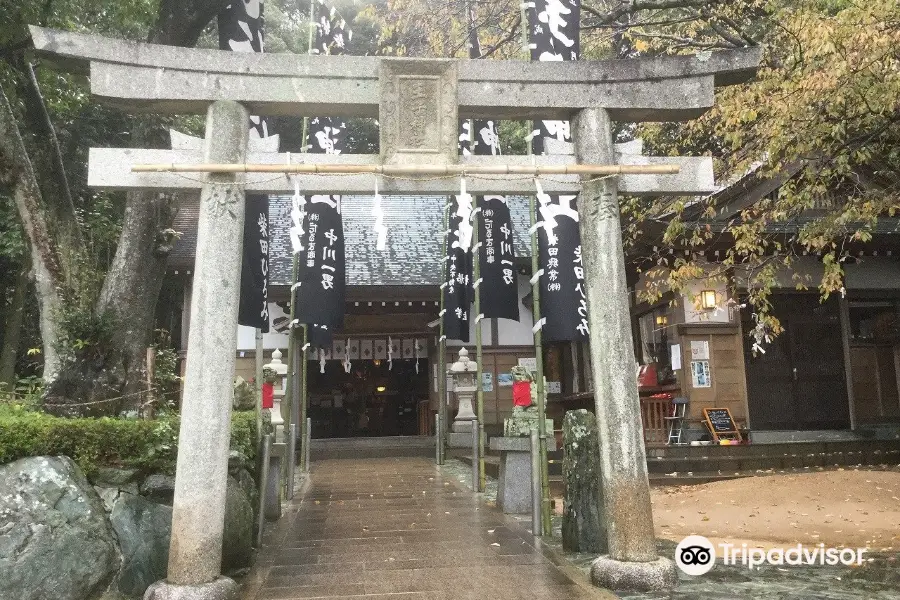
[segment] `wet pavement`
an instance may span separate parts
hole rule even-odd
[[[707,574],[695,578],[679,572],[679,583],[672,593],[656,594],[618,592],[618,597],[630,600],[727,600],[743,599],[764,600],[900,600],[900,553],[873,553],[867,553],[867,560],[860,567],[828,566],[763,566],[752,571],[744,567],[718,564]],[[589,576],[590,566],[596,556],[592,554],[566,553],[561,549],[561,517],[556,514],[553,518],[554,535],[543,540],[544,544],[560,558],[580,570],[585,581]],[[453,459],[441,468],[443,474],[471,492],[471,466]],[[496,481],[489,479],[485,493],[479,496],[487,506],[492,506],[496,498]],[[659,539],[658,546],[660,555],[674,557],[676,542]],[[530,527],[530,514],[514,517],[524,527]]]
[[[614,598],[608,593],[590,586],[582,573],[536,542],[520,522],[503,515],[461,485],[455,473],[437,470],[431,458],[369,458],[315,461],[305,492],[298,494],[278,522],[266,531],[264,547],[252,572],[243,582],[245,600],[317,598],[374,598],[380,600],[532,599],[539,600]]]

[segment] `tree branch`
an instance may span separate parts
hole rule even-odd
[[[40,118],[44,133],[52,149],[53,174],[57,180],[58,192],[61,196],[57,201],[61,204],[64,211],[74,220],[75,214],[74,203],[58,138],[44,99],[32,64],[26,61],[24,66],[26,73],[26,78],[32,99],[36,104],[35,110]]]
[[[161,0],[159,7],[157,19],[150,31],[148,41],[152,43],[186,47],[193,47],[206,27],[218,13],[229,5],[230,0]]]
[[[521,16],[518,16],[514,22],[508,34],[501,39],[487,51],[482,51],[480,58],[486,58],[492,55],[504,45],[512,41],[517,37],[519,28],[521,24]]]
[[[582,4],[581,9],[600,18],[600,24],[605,25],[617,22],[622,16],[644,10],[660,10],[680,8],[706,8],[718,4],[720,0],[623,0],[616,8],[606,13],[588,5]]]

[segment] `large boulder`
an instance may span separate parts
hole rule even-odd
[[[172,507],[152,502],[140,496],[122,492],[114,503],[110,516],[110,521],[117,535],[122,556],[122,565],[117,582],[118,591],[127,596],[141,597],[146,589],[153,583],[166,577],[171,530]]]
[[[31,457],[0,467],[0,598],[22,600],[84,600],[99,597],[113,579],[119,568],[120,558],[113,531],[107,519],[103,503],[76,464],[68,457]]]
[[[154,473],[148,476],[141,485],[139,490],[141,495],[146,497],[153,501],[171,506],[173,501],[175,486],[175,477],[167,474]]]
[[[254,512],[246,493],[242,489],[238,481],[229,476],[227,481],[225,515],[223,539],[222,566],[223,573],[232,573],[251,566],[253,557],[253,548]]]

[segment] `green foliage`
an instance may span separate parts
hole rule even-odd
[[[20,404],[0,403],[0,465],[25,457],[47,455],[65,455],[71,457],[89,475],[101,466],[119,466],[135,468],[147,473],[153,472],[174,473],[178,442],[179,420],[177,416],[169,416],[153,420],[120,419],[107,417],[70,419],[51,416],[31,410]],[[252,464],[256,455],[256,417],[254,412],[237,412],[232,415],[231,449],[248,457]]]
[[[43,378],[32,374],[31,376],[21,377],[11,386],[4,382],[0,382],[0,407],[5,403],[17,403],[23,407],[30,409],[36,408],[40,401],[43,390]]]
[[[178,355],[176,351],[171,345],[171,340],[169,332],[163,329],[156,329],[155,334],[154,352],[155,356],[152,384],[158,406],[167,409],[174,409],[177,404],[182,379],[178,372]]]
[[[109,312],[100,314],[90,306],[68,305],[61,308],[56,316],[61,333],[57,350],[63,360],[102,361],[111,345],[117,324]]]

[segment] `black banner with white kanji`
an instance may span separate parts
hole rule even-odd
[[[541,307],[541,316],[545,321],[542,328],[543,339],[547,341],[588,340],[587,308],[583,282],[584,274],[582,266],[577,195],[553,196],[538,194],[537,221],[542,225],[538,228]],[[564,61],[577,60],[580,52],[579,39],[580,0],[535,0],[534,7],[528,9],[528,19],[531,59],[542,61]],[[535,121],[532,142],[532,150],[534,154],[554,153],[553,142],[571,144],[572,140],[569,121]]]
[[[470,338],[470,329],[471,307],[474,297],[472,285],[472,263],[471,242],[473,229],[471,224],[472,196],[452,196],[450,209],[449,230],[445,238],[446,281],[442,284],[444,296],[444,311],[442,316],[445,336],[449,339],[453,339],[468,343]]]
[[[318,325],[333,332],[343,328],[346,286],[344,235],[340,210],[340,196],[312,195],[304,206],[302,246],[298,256],[298,277],[294,289],[294,318],[299,323]]]
[[[578,60],[580,53],[580,0],[534,0],[534,6],[527,9],[529,30],[530,54],[531,60],[544,61],[565,61]],[[533,130],[532,149],[534,154],[545,154],[545,137],[564,142],[571,142],[569,121],[550,121],[535,121]]]
[[[349,39],[352,35],[344,20],[338,16],[334,8],[327,7],[323,0],[317,0],[315,10],[316,28],[312,53],[320,55],[340,55],[345,54],[345,38]],[[310,119],[307,150],[312,153],[333,154],[341,154],[346,148],[347,125],[344,117],[317,117]]]
[[[269,332],[268,291],[268,198],[264,195],[247,195],[246,201],[239,312],[238,322],[242,325],[258,328],[263,332]],[[264,52],[263,20],[263,0],[235,0],[218,14],[219,49],[240,52]],[[250,138],[268,137],[269,133],[267,121],[259,116],[250,116]],[[261,215],[265,216],[264,227],[260,220]]]
[[[510,211],[505,196],[485,196],[478,199],[481,208],[479,228],[480,253],[480,309],[486,318],[503,318],[519,321],[519,300],[513,245],[513,232]]]
[[[331,195],[302,196],[296,194],[292,213],[302,224],[296,228],[300,240],[292,240],[299,257],[298,279],[295,285],[295,320],[307,324],[307,342],[314,348],[329,347],[335,333],[343,328],[345,308],[346,267],[342,221],[340,210],[341,196]],[[343,19],[322,0],[316,0],[314,8],[315,31],[312,53],[320,55],[336,55],[345,53],[345,40],[352,35]],[[342,117],[315,117],[310,119],[306,143],[308,152],[322,154],[342,154],[346,149],[346,123]]]
[[[480,305],[482,314],[487,318],[505,318],[518,321],[519,315],[517,280],[514,261],[512,222],[505,196],[496,196],[476,197],[476,205],[482,209],[479,218],[479,263],[481,281],[480,288]],[[460,132],[460,149],[463,155],[501,155],[501,150],[496,120],[467,120],[462,122]],[[470,15],[469,56],[472,60],[481,58],[481,51],[473,14]],[[474,292],[469,302],[474,299]]]
[[[241,290],[238,323],[259,328],[264,333],[269,332],[268,289],[269,255],[268,196],[253,195],[246,198],[246,211],[244,224],[241,281]]]
[[[538,199],[537,217],[541,225],[538,229],[540,276],[541,317],[546,320],[542,329],[544,341],[567,341],[587,338],[588,333],[583,264],[581,260],[581,250],[576,195],[553,196],[539,194]]]

